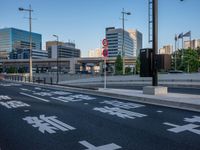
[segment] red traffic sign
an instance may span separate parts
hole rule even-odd
[[[103,46],[107,47],[108,45],[108,40],[107,39],[103,39],[103,40],[102,42]]]
[[[106,57],[108,56],[108,49],[104,49],[102,53],[103,56]]]

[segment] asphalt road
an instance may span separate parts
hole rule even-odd
[[[45,87],[32,86],[0,81],[0,149],[3,150],[115,150],[119,149],[128,150],[200,150],[200,114],[195,112],[150,105],[136,103],[110,98],[72,92],[61,89],[57,90]]]

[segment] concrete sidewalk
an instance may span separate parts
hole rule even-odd
[[[151,104],[164,106],[176,108],[189,110],[196,111],[200,112],[200,95],[184,94],[173,93],[169,93],[166,95],[151,95],[143,94],[143,91],[135,90],[116,89],[107,89],[99,88],[98,92],[106,94],[107,95],[118,98],[123,98],[132,101]]]

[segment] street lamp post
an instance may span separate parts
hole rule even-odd
[[[156,57],[158,50],[158,0],[152,0],[152,7],[153,23],[153,42],[152,45],[153,43],[152,47],[153,49],[152,56],[152,63],[153,61],[152,69],[153,73],[152,71],[153,74],[152,79],[152,84],[153,86],[157,86],[158,84],[158,78],[157,63]],[[183,1],[185,0],[181,0],[179,1]]]
[[[52,36],[56,37],[57,41],[56,46],[57,46],[57,61],[56,59],[57,67],[57,74],[56,78],[57,78],[56,82],[58,85],[59,79],[58,66],[58,60],[59,54],[58,53],[59,53],[58,49],[58,45],[59,39],[58,35],[54,35]]]
[[[158,79],[157,64],[156,56],[158,52],[158,0],[153,0],[152,2],[152,6],[153,10],[152,8],[153,22],[153,41],[152,45],[153,43],[152,48],[153,48],[152,55],[152,63],[153,61],[152,68],[153,73],[152,78],[152,84],[153,86],[157,86],[158,84]]]
[[[122,21],[123,33],[122,46],[122,52],[123,66],[123,76],[125,73],[125,59],[124,56],[125,58],[124,44],[124,16],[127,15],[131,15],[131,13],[129,12],[125,12],[124,9],[124,7],[121,13],[122,13]]]
[[[31,5],[29,5],[29,9],[25,9],[20,7],[19,10],[20,11],[28,11],[29,13],[29,29],[30,33],[29,37],[30,43],[30,51],[29,54],[30,52],[29,56],[30,54],[29,59],[29,79],[31,83],[32,81],[32,19],[31,14],[33,11],[31,7]]]

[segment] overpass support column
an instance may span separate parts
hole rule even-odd
[[[70,69],[69,73],[74,74],[75,74],[75,68],[76,60],[73,58],[71,58],[70,61]]]

